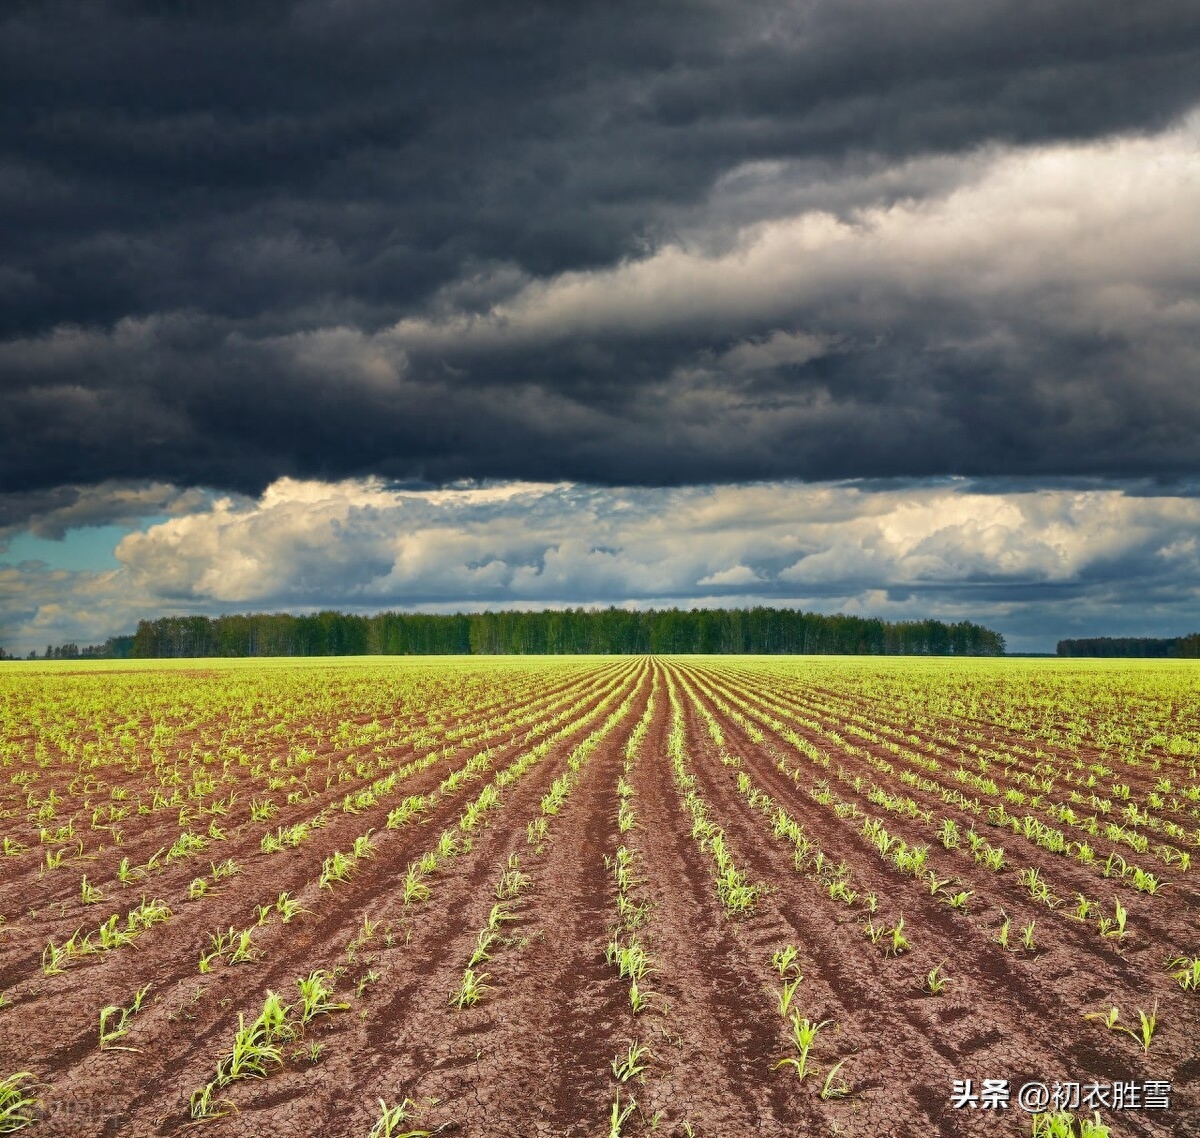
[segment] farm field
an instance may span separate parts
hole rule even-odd
[[[32,1135],[581,1135],[1186,1135],[1200,1124],[1200,733],[1200,672],[1193,663],[818,657],[378,658],[13,664],[0,669],[0,1117]]]

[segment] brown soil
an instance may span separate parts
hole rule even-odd
[[[380,1105],[412,1100],[411,1120],[398,1129],[478,1136],[605,1136],[614,1102],[637,1102],[621,1134],[918,1136],[1029,1134],[1029,1114],[952,1109],[954,1080],[1082,1081],[1170,1080],[1170,1110],[1101,1110],[1114,1135],[1194,1135],[1200,1114],[1200,997],[1171,980],[1165,958],[1200,953],[1192,875],[1174,867],[1166,893],[1146,897],[1005,831],[1006,869],[990,873],[962,849],[943,849],[922,819],[880,811],[865,788],[885,781],[876,768],[788,718],[805,716],[836,732],[869,705],[833,687],[808,693],[735,668],[657,660],[622,660],[567,674],[547,663],[543,684],[497,670],[493,694],[470,715],[471,734],[361,813],[343,812],[340,803],[379,775],[320,785],[267,822],[231,821],[226,839],[127,888],[114,878],[120,857],[142,862],[180,832],[173,814],[129,814],[121,847],[90,845],[70,871],[42,869],[43,848],[0,860],[0,1073],[34,1071],[43,1105],[33,1136],[185,1135],[368,1136]],[[350,1007],[318,1017],[283,1047],[283,1063],[218,1091],[231,1113],[193,1123],[187,1103],[231,1050],[240,1014],[252,1021],[269,990],[294,1003],[297,978],[320,968],[337,973],[337,999]],[[739,871],[762,889],[751,912],[730,916],[717,896],[712,852],[698,841],[669,757],[673,691],[682,710],[688,770]],[[652,958],[648,1008],[634,1014],[627,983],[605,959],[605,944],[621,925],[610,859],[621,844],[634,856],[636,895],[649,903],[638,935]],[[42,948],[136,905],[143,894],[167,901],[174,915],[127,946],[78,958],[60,975],[43,975]],[[835,899],[810,865],[795,868],[792,848],[739,787],[740,774],[797,820],[860,894],[853,905]],[[458,1009],[449,1002],[497,898],[496,883],[513,857],[528,879],[484,964],[487,986],[478,1005]],[[928,868],[972,895],[963,912],[881,857],[861,831],[863,818],[879,818],[890,834],[929,847]],[[785,944],[797,946],[801,979],[790,1009],[822,1027],[804,1079],[778,1061],[796,1053],[776,999],[781,980],[770,959]],[[254,933],[255,959],[197,970],[213,930],[255,926],[256,910],[286,890],[309,911],[284,924],[275,910]],[[453,728],[418,704],[394,709],[377,756],[395,769],[430,752],[409,737]],[[739,699],[831,753],[831,769],[816,768],[759,719],[760,741],[720,707]],[[551,745],[469,832],[458,827],[468,802],[545,737]],[[405,905],[404,874],[446,830],[471,843],[428,873],[430,899]],[[1075,893],[1128,907],[1129,935],[1117,941],[1069,915]],[[183,709],[174,746],[185,753],[228,731],[230,710],[213,704],[205,714]],[[147,983],[151,993],[117,1048],[98,1048],[99,1008],[126,1002]],[[346,766],[347,750],[333,742],[337,723],[380,718],[327,709],[311,734],[324,771]],[[372,853],[330,889],[317,884],[325,858],[372,830]],[[897,779],[887,786],[933,814],[1001,840],[973,816]],[[889,957],[866,934],[866,893],[878,899],[877,923],[903,922],[911,950]],[[1157,1003],[1158,1025],[1150,1048],[1088,1016],[1117,1004],[1126,1025]],[[297,848],[260,854],[262,834],[324,812],[327,822]],[[553,782],[563,776],[570,791],[539,844],[526,834]],[[188,883],[208,867],[210,855],[242,866],[196,902],[187,900]],[[643,1075],[619,1084],[609,1064],[635,1039],[652,1053]],[[1064,906],[1037,904],[1016,877],[1027,866],[1041,867]],[[1003,948],[994,940],[1003,912],[1018,929],[1035,921],[1037,949]],[[394,830],[386,817],[405,797],[438,792],[430,811]],[[453,790],[442,780],[488,748],[490,766]],[[618,780],[627,771],[636,825],[618,831]],[[625,711],[582,761],[571,762],[576,747],[622,706]],[[582,706],[561,735],[532,729],[578,701]],[[653,713],[636,755],[625,748],[654,691]],[[846,1095],[821,1097],[827,1074],[840,1061]],[[104,891],[103,903],[80,903],[80,873]],[[148,770],[130,767],[109,777],[132,792]],[[522,731],[493,728],[512,709],[530,712]],[[921,986],[939,963],[949,983],[936,997]],[[263,740],[263,759],[286,754],[290,739]],[[812,797],[824,778],[842,808]],[[14,812],[26,802],[14,786],[2,800]],[[998,745],[1021,741],[977,723]],[[704,711],[718,721],[724,745],[713,740]],[[149,713],[137,733],[144,744],[153,729]],[[876,759],[896,757],[855,738]],[[879,722],[904,728],[881,707]]]

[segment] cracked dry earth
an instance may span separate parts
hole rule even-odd
[[[395,1107],[393,1135],[1029,1135],[1036,1123],[1014,1100],[1023,1083],[1170,1084],[1169,1106],[1099,1107],[1112,1135],[1200,1134],[1200,992],[1183,986],[1170,959],[1200,957],[1192,851],[1200,842],[1196,803],[1194,675],[961,661],[653,657],[440,661],[366,660],[5,668],[0,880],[0,1076],[27,1071],[29,1135],[367,1135],[388,1133],[380,1112]],[[1013,1098],[1005,1110],[955,1108],[954,1082],[1007,1079]],[[326,1007],[305,1017],[299,980],[317,974],[327,988]],[[273,1027],[255,1024],[271,992],[289,1009]],[[238,1067],[239,1024],[260,1058]],[[645,1049],[632,1071],[613,1068],[634,1045]],[[1156,1012],[1146,1047],[1137,1011]],[[795,1040],[802,1026],[819,1028],[806,1051]],[[105,922],[128,943],[101,944]]]

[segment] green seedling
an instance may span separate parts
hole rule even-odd
[[[797,947],[789,944],[775,952],[772,957],[772,963],[782,977],[786,977],[790,970],[799,975],[799,966],[794,964],[800,954]]]
[[[647,1060],[653,1057],[649,1049],[635,1040],[630,1042],[624,1055],[619,1054],[612,1060],[611,1064],[614,1075],[620,1082],[625,1082],[641,1073],[648,1065]]]
[[[130,1048],[114,1047],[112,1042],[128,1034],[130,1019],[140,1012],[145,997],[151,985],[147,984],[136,993],[130,1007],[111,1005],[102,1008],[99,1015],[99,1045],[100,1049],[137,1050]]]
[[[113,913],[108,920],[100,925],[97,931],[102,949],[107,950],[114,949],[133,942],[134,935],[117,927],[118,914]]]
[[[1119,1022],[1119,1008],[1114,1005],[1106,1012],[1100,1012],[1086,1013],[1084,1019],[1100,1019],[1109,1030],[1117,1030],[1121,1029]]]
[[[520,871],[518,854],[511,854],[508,859],[507,867],[502,873],[496,889],[497,899],[504,900],[515,898],[526,888],[530,885],[531,879],[528,875]]]
[[[380,1114],[367,1138],[431,1138],[432,1132],[424,1130],[409,1130],[401,1131],[401,1127],[408,1121],[408,1112],[416,1105],[406,1098],[401,1104],[389,1108],[385,1100],[379,1099]]]
[[[483,982],[491,977],[486,973],[476,973],[473,968],[468,967],[464,971],[463,977],[458,990],[450,995],[449,1002],[460,1010],[466,1007],[476,1005],[482,997],[483,992],[490,986]]]
[[[1032,918],[1022,930],[1020,939],[1023,946],[1027,951],[1034,951],[1036,947],[1034,931],[1036,922]]]
[[[527,838],[528,844],[540,850],[545,841],[548,831],[548,820],[544,817],[540,817],[528,823],[527,828]]]
[[[70,960],[76,956],[87,954],[95,950],[86,936],[81,942],[78,938],[81,930],[76,930],[69,939],[60,946],[55,945],[52,940],[47,942],[42,955],[42,969],[45,976],[63,974]]]
[[[923,987],[930,994],[936,996],[942,994],[947,982],[947,978],[945,974],[942,970],[942,964],[939,964],[929,971],[926,977]]]
[[[995,938],[996,942],[1003,948],[1008,949],[1011,924],[1011,919],[1001,911],[1002,922]]]
[[[84,904],[96,904],[104,899],[103,893],[89,882],[85,874],[81,881],[81,899]]]
[[[943,819],[936,836],[946,849],[955,848],[959,843],[959,833],[956,823],[950,819]]]
[[[199,877],[192,880],[188,888],[188,899],[191,901],[196,901],[201,899],[207,894],[209,887],[207,878]]]
[[[310,1065],[316,1065],[319,1061],[323,1046],[320,1042],[311,1041],[306,1049],[304,1048],[298,1049],[292,1056],[293,1059],[304,1058],[308,1059]]]
[[[909,950],[910,945],[903,933],[904,919],[900,918],[896,925],[887,930],[885,934],[891,937],[891,943],[885,948],[885,953],[894,956],[898,956]]]
[[[486,927],[489,931],[498,932],[503,922],[517,919],[517,915],[509,911],[507,907],[498,903],[493,905],[489,913],[488,919]]]
[[[608,1138],[622,1138],[621,1131],[624,1124],[637,1106],[636,1100],[631,1099],[623,1108],[620,1104],[619,1091],[612,1105],[610,1113]]]
[[[1049,1113],[1038,1113],[1033,1116],[1032,1131],[1033,1138],[1077,1138],[1110,1138],[1111,1130],[1101,1121],[1099,1112],[1094,1112],[1093,1119],[1081,1118],[1077,1119],[1069,1112],[1061,1111]]]
[[[787,1018],[792,1000],[802,978],[798,973],[790,982],[784,979],[782,989],[777,992],[777,1007],[781,1017]]]
[[[354,865],[354,858],[335,849],[334,854],[324,860],[319,882],[320,887],[332,889],[334,883],[345,881]]]
[[[468,968],[473,968],[477,965],[490,959],[490,949],[498,938],[496,933],[488,929],[481,929],[477,935],[477,944],[468,962]]]
[[[431,892],[429,885],[423,880],[423,874],[418,863],[413,863],[408,866],[403,885],[403,899],[406,906],[415,902],[423,902],[429,899]]]
[[[290,893],[285,891],[280,894],[275,904],[275,908],[281,915],[283,923],[287,923],[294,917],[300,914],[310,914],[309,910],[302,908],[298,900],[291,898]]]
[[[300,1021],[303,1026],[309,1023],[315,1016],[349,1008],[348,1004],[336,1002],[332,999],[334,992],[334,979],[328,972],[319,969],[310,973],[307,978],[297,978],[296,982],[300,992],[302,1004],[300,1012]]]
[[[114,1003],[100,1009],[100,1050],[106,1050],[111,1047],[114,1041],[128,1034],[128,1013],[125,1007],[118,1007]],[[121,1050],[132,1050],[135,1048],[121,1048]]]
[[[253,928],[248,928],[236,934],[236,940],[231,946],[231,951],[228,957],[228,963],[233,964],[250,962],[256,959],[258,954],[252,943]]]
[[[353,849],[353,857],[357,859],[368,858],[374,856],[374,849],[372,848],[371,835],[375,831],[371,830],[366,833],[355,838]]]
[[[819,1093],[819,1097],[824,1101],[831,1099],[842,1098],[848,1095],[851,1089],[849,1084],[837,1076],[848,1059],[842,1059],[830,1069],[826,1076],[822,1089]]]
[[[965,890],[954,893],[945,893],[946,903],[953,909],[960,911],[965,911],[970,897],[973,895],[973,891],[968,890]]]
[[[1200,956],[1189,958],[1181,956],[1171,959],[1168,963],[1168,967],[1175,970],[1171,973],[1173,979],[1185,990],[1200,991]]]
[[[0,1134],[12,1133],[34,1123],[37,1119],[37,1112],[40,1102],[32,1092],[39,1084],[31,1081],[34,1077],[30,1072],[17,1072],[0,1079]]]
[[[1101,936],[1119,939],[1125,937],[1127,918],[1128,914],[1118,898],[1114,898],[1114,918],[1101,917],[1098,922],[1098,928]]]
[[[804,1079],[807,1073],[809,1053],[819,1032],[832,1021],[828,1020],[815,1022],[805,1017],[800,1017],[799,1013],[793,1013],[790,1018],[792,1030],[792,1038],[799,1055],[782,1059],[774,1065],[773,1070],[787,1065],[794,1067],[800,1080]]]
[[[641,990],[635,978],[630,981],[629,994],[630,1002],[633,1013],[637,1014],[644,1010],[650,1006],[650,1000],[653,993]]]
[[[1140,1023],[1140,1029],[1136,1032],[1131,1032],[1134,1038],[1139,1040],[1143,1046],[1144,1053],[1148,1053],[1151,1041],[1155,1032],[1157,1020],[1157,999],[1149,1015],[1139,1007],[1138,1012]]]
[[[216,1094],[219,1087],[218,1081],[214,1080],[191,1095],[189,1103],[190,1117],[195,1121],[220,1117],[235,1109],[234,1105],[230,1100],[217,1098]]]
[[[1149,1014],[1142,1009],[1138,1009],[1140,1025],[1137,1030],[1119,1022],[1119,1008],[1113,1004],[1106,1012],[1085,1013],[1085,1019],[1099,1019],[1107,1029],[1126,1033],[1142,1044],[1144,1052],[1147,1053],[1157,1025],[1157,1000]]]
[[[172,915],[171,909],[159,898],[148,902],[143,894],[141,904],[135,909],[128,912],[126,920],[127,930],[135,935],[155,924],[167,921]]]
[[[218,1064],[216,1083],[223,1088],[242,1078],[266,1078],[269,1072],[269,1064],[283,1065],[281,1049],[270,1038],[258,1019],[248,1028],[244,1022],[244,1016],[239,1012],[239,1024],[232,1053]]]
[[[1155,895],[1165,886],[1164,882],[1154,874],[1135,867],[1133,871],[1133,887],[1139,891]]]

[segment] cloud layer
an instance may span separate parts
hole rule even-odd
[[[782,604],[902,618],[932,615],[980,620],[1004,631],[1015,649],[1051,650],[1056,636],[1109,631],[1179,633],[1194,623],[1200,583],[1197,543],[1200,498],[1132,494],[1100,487],[998,488],[958,480],[868,488],[860,485],[780,483],[659,489],[516,483],[426,491],[392,488],[376,480],[325,483],[278,480],[259,499],[223,498],[125,537],[116,548],[121,569],[74,574],[33,563],[0,565],[0,603],[16,617],[6,631],[9,645],[95,639],[131,629],[137,619],[159,613],[410,607],[441,611],[505,606],[542,607],[580,604],[703,605]]]
[[[522,5],[519,16],[491,5],[263,0],[200,5],[56,2],[10,5],[0,17],[0,107],[0,182],[6,224],[0,247],[0,487],[34,496],[68,485],[132,479],[257,493],[278,478],[530,479],[669,486],[749,479],[1012,474],[1174,478],[1195,471],[1200,402],[1195,382],[1200,327],[1200,125],[1200,11],[1194,3],[871,0],[658,6]]]

